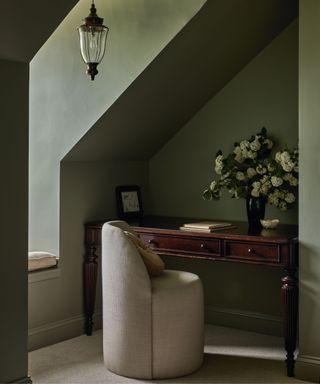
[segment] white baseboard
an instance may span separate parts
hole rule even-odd
[[[206,323],[247,330],[249,331],[273,335],[282,336],[282,318],[279,316],[274,316],[267,314],[260,313],[242,310],[218,307],[219,306],[205,306],[205,319]]]
[[[295,370],[295,377],[298,379],[311,382],[320,383],[320,357],[304,355],[300,353],[296,361]]]
[[[29,329],[28,334],[28,347],[29,351],[30,351],[65,340],[84,334],[84,328],[85,318],[83,314],[81,314],[69,318],[54,322],[49,323],[42,326],[37,327]],[[102,320],[102,315],[101,310],[94,315],[94,329],[98,329],[101,328]]]

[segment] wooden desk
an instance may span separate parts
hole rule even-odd
[[[205,259],[212,261],[254,264],[262,266],[272,266],[283,269],[284,274],[282,278],[281,297],[283,312],[284,331],[287,371],[288,376],[294,376],[294,354],[296,347],[298,299],[298,282],[297,278],[298,266],[298,226],[281,225],[275,230],[263,230],[258,233],[248,233],[247,223],[235,222],[236,228],[212,233],[187,232],[179,230],[179,226],[186,222],[197,221],[193,219],[149,216],[144,218],[140,222],[130,223],[140,238],[151,245],[158,254],[199,259]],[[84,298],[86,321],[86,334],[91,336],[93,324],[92,318],[94,311],[97,270],[97,251],[100,255],[102,224],[108,220],[95,221],[85,224],[85,240],[86,252],[84,264],[84,283],[85,291]]]

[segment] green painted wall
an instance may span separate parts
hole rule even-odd
[[[27,376],[27,244],[28,184],[27,180],[28,168],[28,65],[9,61],[0,61],[0,78],[1,86],[0,90],[1,110],[1,147],[0,154],[2,181],[0,192],[1,210],[1,229],[0,233],[1,245],[1,267],[0,292],[1,314],[0,341],[0,382],[5,383],[20,379]]]
[[[29,250],[46,250],[59,254],[59,172],[60,162],[68,152],[114,102],[165,46],[201,7],[206,0],[180,0],[179,2],[171,0],[121,0],[99,1],[96,5],[100,16],[105,18],[105,23],[110,29],[105,57],[99,68],[100,73],[93,83],[86,74],[86,67],[80,56],[79,45],[76,28],[89,11],[90,1],[81,0],[73,9],[33,59],[30,68],[30,132],[29,227]]]
[[[296,371],[297,377],[303,379],[319,383],[320,377],[320,335],[319,331],[320,313],[320,243],[319,228],[320,206],[318,200],[320,193],[320,159],[319,154],[320,128],[320,52],[319,48],[320,34],[320,2],[316,0],[300,0],[299,36],[299,133],[300,155],[300,189],[299,222],[300,258],[299,275],[300,281],[299,290],[299,336],[300,340],[299,345],[300,351]]]
[[[233,148],[233,142],[249,137],[263,126],[282,144],[297,145],[298,128],[298,22],[294,22],[225,86],[219,94],[213,98],[190,120],[187,125],[154,156],[150,162],[150,195],[153,212],[171,215],[235,220],[246,219],[245,201],[229,199],[228,193],[220,202],[208,202],[201,199],[202,191],[210,182],[214,174],[214,160],[216,152],[220,149],[225,153],[229,153]],[[280,218],[282,222],[297,223],[297,208],[283,214],[279,211],[268,206],[266,216]]]
[[[151,159],[149,168],[151,213],[177,216],[211,218],[233,220],[246,220],[245,200],[231,200],[227,194],[220,202],[211,202],[203,201],[201,195],[213,175],[213,164],[215,154],[219,148],[226,152],[230,151],[234,142],[246,138],[263,126],[282,144],[293,146],[297,143],[298,131],[298,25],[295,21],[255,58],[191,119],[188,124]],[[262,269],[257,267],[211,264],[199,262],[173,261],[168,259],[168,266],[196,270],[203,277],[206,293],[207,321],[218,322],[222,324],[249,328],[269,333],[279,333],[281,328],[279,295],[281,272],[272,268]],[[277,210],[267,207],[266,215],[273,218],[278,217],[282,222],[297,223],[297,207],[284,214]],[[257,324],[250,324],[253,312],[263,314]],[[266,299],[257,298],[256,290],[251,288],[256,286]],[[248,315],[244,322],[241,314]]]

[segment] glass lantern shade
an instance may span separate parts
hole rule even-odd
[[[90,15],[85,19],[85,23],[78,28],[80,43],[80,48],[82,57],[84,61],[87,65],[87,73],[91,76],[91,80],[94,80],[95,75],[98,73],[97,69],[97,65],[101,62],[105,53],[107,37],[109,28],[103,25],[103,19],[97,16],[96,11],[94,4],[92,4],[91,11]]]

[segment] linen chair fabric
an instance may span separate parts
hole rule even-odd
[[[104,361],[109,370],[120,375],[134,378],[147,379],[171,378],[186,375],[199,368],[202,364],[204,340],[203,294],[201,281],[197,275],[187,272],[165,270],[161,276],[150,277],[142,260],[135,246],[122,231],[134,233],[131,227],[123,221],[113,221],[104,224],[102,231],[102,273],[103,295],[103,343]]]

